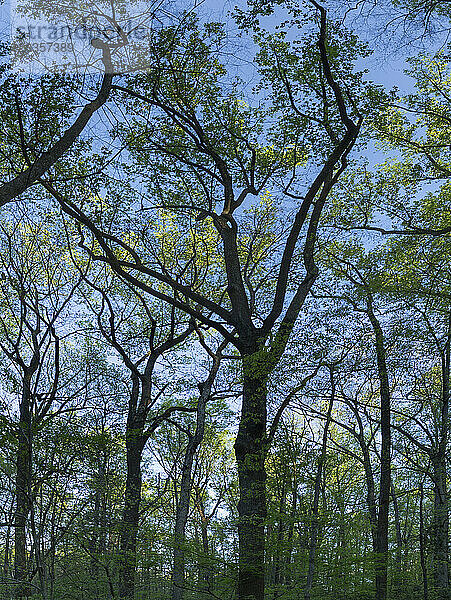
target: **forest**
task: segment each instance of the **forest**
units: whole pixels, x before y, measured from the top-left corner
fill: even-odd
[[[16,27],[17,36],[0,38],[0,559],[0,600],[450,600],[449,511],[450,477],[451,261],[451,5],[445,0],[300,0],[250,0],[246,2],[117,0],[73,3],[29,0],[13,14],[42,24]],[[56,42],[54,23],[65,23],[71,42]]]

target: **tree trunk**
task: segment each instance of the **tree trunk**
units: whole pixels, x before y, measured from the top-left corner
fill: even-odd
[[[420,496],[419,511],[420,529],[419,533],[420,551],[420,561],[422,573],[423,587],[423,600],[428,600],[428,584],[426,564],[425,551],[424,517],[423,507],[424,495],[423,482],[420,482]]]
[[[396,571],[393,575],[393,592],[396,596],[400,596],[405,586],[406,579],[405,574],[405,566],[403,563],[403,544],[400,514],[397,495],[395,488],[392,480],[390,494],[391,496],[393,508],[396,537],[396,549],[395,560],[397,567]]]
[[[449,531],[446,480],[446,464],[445,457],[439,454],[432,457],[432,461],[434,485],[433,537],[434,549],[434,585],[436,594],[438,600],[448,600],[448,529]]]
[[[238,505],[239,570],[238,575],[238,600],[263,600],[265,587],[265,555],[266,479],[265,460],[267,448],[266,437],[266,421],[267,417],[266,396],[266,385],[267,375],[262,370],[258,357],[259,353],[243,356],[243,387],[242,408],[238,434],[234,446],[238,469],[240,495]]]
[[[401,523],[399,511],[398,501],[395,488],[392,481],[391,486],[391,495],[393,503],[394,514],[395,520],[396,542],[396,562],[399,568],[401,567],[402,559],[402,548],[403,544],[402,540]]]
[[[377,543],[376,572],[376,600],[386,600],[387,596],[388,562],[388,534],[389,512],[390,480],[391,463],[390,454],[390,409],[389,404],[384,406],[384,401],[381,401],[381,427],[382,431],[381,436],[381,473],[380,482],[379,505],[376,537]]]
[[[208,530],[208,520],[205,518],[201,520],[202,550],[203,554],[201,566],[201,575],[200,580],[203,587],[207,589],[210,587],[211,579],[209,567],[208,562],[209,549]]]
[[[179,499],[177,506],[174,536],[173,568],[172,579],[172,600],[182,600],[184,594],[185,580],[185,532],[192,487],[192,467],[196,452],[204,437],[206,410],[207,403],[210,397],[212,386],[219,367],[221,350],[224,346],[224,342],[215,357],[207,380],[199,386],[200,393],[197,405],[196,426],[194,435],[190,435],[186,449],[182,469]]]
[[[126,442],[127,472],[124,507],[122,517],[120,540],[119,579],[119,600],[134,600],[136,561],[136,549],[139,520],[139,510],[141,498],[141,487],[142,483],[141,468],[142,453],[145,441],[143,436],[144,420],[135,421],[131,417],[127,421]]]
[[[206,514],[205,509],[200,493],[197,495],[196,504],[199,512],[202,550],[198,557],[198,582],[199,588],[203,593],[210,588],[211,582],[211,564],[208,559],[209,553],[209,539],[208,534],[209,518]],[[196,526],[196,543],[199,544],[198,529]]]
[[[373,552],[377,552],[377,539],[376,535],[377,529],[377,511],[376,498],[375,485],[371,462],[368,445],[367,446],[362,433],[361,448],[363,452],[363,463],[367,488],[366,498],[369,516],[371,531]]]
[[[197,434],[190,436],[185,453],[182,472],[179,497],[179,501],[177,505],[174,534],[173,568],[172,577],[172,600],[182,600],[184,595],[185,579],[185,529],[188,516],[192,484],[192,467],[195,454],[200,443],[203,437],[203,423],[202,426],[202,433],[198,436]]]
[[[283,580],[286,586],[292,585],[292,577],[291,568],[293,549],[294,543],[293,539],[294,535],[294,525],[296,517],[297,511],[297,501],[298,497],[297,490],[297,480],[295,479],[293,483],[292,496],[292,504],[289,524],[287,536],[287,541],[286,558],[284,566],[284,576]]]
[[[335,395],[335,385],[332,368],[330,372],[332,390],[323,432],[321,451],[318,461],[317,470],[314,487],[314,496],[312,510],[312,515],[310,532],[309,551],[308,568],[306,584],[304,592],[304,596],[305,600],[310,600],[315,570],[316,552],[317,551],[319,523],[318,515],[319,511],[319,502],[325,459],[326,461],[327,442],[327,438],[332,415],[333,406]]]
[[[451,314],[448,315],[448,332],[445,347],[442,356],[442,383],[441,406],[439,428],[439,435],[437,451],[431,455],[433,473],[434,489],[433,537],[434,545],[434,585],[438,600],[447,600],[449,596],[449,571],[448,567],[449,553],[448,543],[449,531],[448,499],[447,482],[447,457],[449,417],[450,371]]]
[[[287,493],[285,483],[285,479],[282,483],[282,491],[279,506],[279,517],[277,531],[277,536],[274,548],[272,560],[273,564],[271,582],[274,588],[273,593],[273,598],[276,599],[280,592],[279,588],[281,581],[281,570],[283,562],[284,548],[284,533],[286,517],[286,499]],[[270,538],[269,532],[267,532],[268,538]]]
[[[387,596],[388,570],[388,531],[391,476],[391,403],[384,335],[380,324],[373,311],[371,296],[367,303],[368,314],[375,336],[377,365],[380,388],[380,412],[381,434],[381,456],[380,483],[376,539],[375,576],[376,589],[375,600],[386,600]]]
[[[163,421],[164,417],[155,417],[151,426],[146,429],[146,423],[150,407],[154,404],[151,401],[152,377],[156,362],[165,351],[169,350],[185,339],[193,331],[190,327],[176,337],[171,336],[156,349],[151,341],[151,352],[147,355],[147,359],[143,373],[139,373],[138,366],[141,361],[134,364],[120,346],[117,347],[131,373],[132,389],[130,394],[126,427],[126,440],[127,472],[124,507],[122,516],[119,546],[119,600],[133,600],[135,589],[136,561],[136,553],[142,485],[141,461],[144,448],[147,440]]]
[[[365,441],[365,432],[361,416],[357,405],[349,404],[349,406],[355,415],[358,426],[358,431],[354,433],[362,452],[362,461],[364,470],[367,494],[366,492],[366,502],[368,510],[371,531],[372,545],[373,552],[376,553],[377,549],[377,541],[376,537],[377,525],[377,513],[376,490],[368,442]]]
[[[16,460],[16,506],[14,522],[15,531],[14,546],[14,576],[18,584],[16,595],[20,597],[26,596],[28,592],[25,583],[27,579],[27,557],[26,534],[26,526],[31,506],[32,449],[32,423],[30,377],[25,376],[23,385],[18,428],[18,442]]]
[[[8,523],[6,531],[4,552],[3,561],[3,576],[5,580],[10,578],[10,573],[11,567],[10,563],[11,555],[10,547],[11,541],[11,531],[13,522],[14,508],[14,498],[12,498],[10,509],[8,513]]]

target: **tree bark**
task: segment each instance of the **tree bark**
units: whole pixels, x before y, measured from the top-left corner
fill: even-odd
[[[195,454],[203,438],[204,433],[206,401],[208,397],[202,398],[202,393],[198,402],[196,432],[190,436],[186,449],[183,463],[180,487],[179,500],[176,511],[174,534],[173,568],[172,577],[172,600],[182,600],[184,595],[185,579],[185,532],[189,509],[192,486],[192,468]]]
[[[203,591],[206,589],[208,590],[211,584],[211,578],[210,567],[208,559],[209,553],[209,544],[208,531],[209,519],[206,514],[204,505],[200,497],[196,500],[200,516],[200,523],[202,546],[202,553],[199,558],[198,562],[199,578],[198,576],[199,586]]]
[[[173,569],[172,578],[173,582],[172,589],[172,600],[182,600],[184,595],[185,579],[185,532],[192,487],[192,468],[195,455],[204,437],[206,410],[207,403],[210,397],[213,384],[219,368],[222,350],[228,342],[222,342],[217,353],[213,358],[213,363],[206,381],[198,386],[200,393],[197,405],[195,433],[189,437],[185,453],[182,470],[179,499],[176,511],[176,517],[174,533]]]
[[[420,484],[420,494],[419,511],[420,529],[419,533],[420,551],[420,561],[422,574],[423,586],[423,600],[428,600],[428,583],[426,563],[425,552],[425,545],[424,522],[424,517],[423,506],[424,496],[423,481]]]
[[[363,432],[361,432],[361,440],[359,437],[360,444],[363,454],[363,463],[367,488],[366,498],[368,510],[371,529],[372,543],[373,551],[377,552],[377,541],[376,537],[377,527],[377,509],[375,485],[369,450],[363,436]]]
[[[29,594],[25,583],[27,579],[27,559],[26,526],[31,507],[32,448],[32,396],[30,387],[31,383],[31,374],[25,374],[23,381],[23,390],[19,409],[18,438],[16,461],[16,506],[14,522],[15,531],[14,544],[14,576],[18,584],[16,595],[20,598]]]
[[[335,384],[332,367],[330,370],[331,386],[331,394],[324,427],[322,439],[321,452],[318,461],[317,470],[314,487],[314,496],[312,510],[312,516],[310,534],[309,551],[308,568],[306,584],[304,592],[304,596],[305,600],[310,600],[311,596],[311,592],[315,570],[315,563],[318,540],[319,519],[318,518],[320,493],[327,447],[327,438],[332,415],[333,404],[335,397]]]
[[[276,599],[279,594],[278,587],[281,582],[281,571],[284,555],[283,545],[284,547],[284,535],[286,516],[286,507],[287,491],[285,483],[285,479],[282,482],[282,488],[279,506],[279,516],[277,528],[277,535],[272,558],[272,571],[270,581],[273,586],[273,598]],[[269,531],[267,531],[267,537],[270,537]]]
[[[266,402],[267,388],[266,390],[267,376],[259,364],[259,352],[243,356],[243,389],[242,408],[238,434],[234,446],[238,469],[240,495],[238,505],[239,570],[238,577],[238,600],[264,600],[265,576],[264,570],[266,501],[266,476],[265,461],[267,449],[266,434],[267,409]]]
[[[391,486],[391,495],[393,503],[394,515],[395,520],[396,542],[396,561],[397,565],[401,566],[402,556],[402,547],[403,543],[402,541],[401,522],[400,518],[398,501],[396,491],[392,481]]]
[[[135,587],[136,555],[136,549],[139,520],[139,510],[141,499],[141,488],[142,482],[141,467],[142,455],[145,443],[144,432],[145,418],[138,418],[134,415],[130,415],[127,420],[126,433],[127,473],[124,506],[122,517],[120,540],[119,581],[119,600],[133,600]]]
[[[434,492],[433,532],[434,552],[434,586],[438,600],[449,600],[449,569],[448,565],[449,557],[449,523],[447,477],[447,460],[449,417],[450,371],[451,318],[451,311],[448,317],[448,328],[446,342],[442,357],[442,386],[438,443],[436,451],[431,454],[431,460],[433,472]]]
[[[391,474],[391,403],[384,335],[380,324],[373,311],[371,296],[367,304],[368,314],[375,336],[377,365],[380,389],[380,412],[381,434],[381,456],[380,483],[376,537],[375,577],[376,589],[375,600],[386,600],[387,596],[388,570],[388,535]]]
[[[161,414],[154,417],[151,424],[146,428],[149,412],[153,404],[151,395],[152,385],[152,377],[156,362],[161,355],[186,339],[192,331],[191,326],[177,336],[170,334],[169,338],[157,347],[152,346],[156,322],[152,321],[152,332],[150,340],[151,351],[147,356],[143,373],[139,371],[140,358],[135,364],[130,358],[127,353],[117,340],[113,327],[114,321],[111,305],[107,299],[110,310],[110,333],[103,326],[99,317],[98,321],[101,331],[106,338],[119,353],[131,374],[132,387],[129,400],[126,428],[126,445],[127,473],[124,505],[121,522],[119,546],[119,600],[133,600],[135,591],[136,553],[142,480],[141,464],[144,447],[149,437],[173,411],[184,410],[183,406],[168,409]],[[105,293],[99,288],[90,283],[106,299]]]
[[[433,534],[434,572],[434,582],[435,592],[438,600],[448,600],[448,538],[449,528],[447,498],[446,481],[446,462],[445,457],[438,453],[432,457],[432,462],[434,486]]]

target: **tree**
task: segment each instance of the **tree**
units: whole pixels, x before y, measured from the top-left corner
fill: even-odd
[[[318,273],[314,258],[315,238],[321,211],[332,188],[347,165],[347,157],[355,142],[362,121],[354,102],[332,73],[339,63],[331,49],[332,39],[327,37],[326,11],[314,2],[311,7],[319,19],[318,51],[311,53],[310,38],[304,56],[294,53],[283,40],[262,35],[259,59],[263,76],[274,89],[272,115],[279,120],[285,110],[290,110],[290,130],[278,124],[269,135],[269,141],[279,145],[276,153],[252,139],[251,129],[260,112],[248,109],[239,98],[221,95],[219,84],[222,68],[211,54],[211,44],[222,42],[218,27],[207,26],[204,34],[197,33],[194,22],[177,32],[179,39],[159,58],[158,67],[145,78],[134,78],[126,85],[114,85],[113,89],[141,109],[152,108],[156,114],[154,123],[145,121],[131,135],[128,129],[123,133],[131,151],[135,153],[147,141],[145,169],[161,173],[153,187],[165,209],[197,215],[198,222],[209,218],[222,243],[220,285],[224,286],[214,299],[207,297],[199,272],[211,277],[216,270],[202,258],[191,240],[187,242],[194,252],[177,273],[177,260],[146,265],[154,252],[140,256],[141,240],[125,241],[116,221],[112,223],[115,233],[106,231],[98,221],[49,181],[43,181],[44,188],[55,198],[66,213],[80,222],[96,240],[100,253],[83,244],[93,260],[105,261],[128,283],[192,316],[200,323],[215,329],[238,350],[242,361],[243,389],[240,425],[235,445],[241,494],[239,505],[240,570],[238,587],[240,599],[262,598],[264,591],[264,522],[266,513],[265,460],[270,442],[266,427],[266,388],[268,377],[279,362],[296,319]],[[245,259],[240,248],[247,242],[239,234],[237,216],[250,196],[262,193],[269,184],[275,185],[279,178],[284,179],[280,195],[301,201],[284,237],[276,277],[270,265],[264,267],[262,256],[253,259],[252,242]],[[327,140],[314,160],[320,160],[319,171],[302,196],[292,191],[309,142],[325,131]],[[301,283],[294,283],[297,276],[294,257],[304,230],[305,234],[303,251],[305,274]],[[272,301],[263,300],[264,317],[257,314],[256,295],[268,281],[274,282]],[[170,159],[178,178],[173,194],[166,163]],[[359,84],[349,70],[341,70],[340,77],[346,77],[353,89]],[[188,226],[184,239],[195,238],[195,223]],[[215,211],[218,192],[223,196],[222,212]],[[295,64],[294,81],[288,77],[287,64]],[[273,237],[259,253],[266,257]],[[314,113],[308,110],[309,96],[314,100]],[[187,180],[195,192],[184,193]],[[273,52],[280,53],[280,60],[274,64]],[[204,75],[200,92],[199,67]],[[156,46],[160,52],[165,38]],[[300,15],[295,10],[294,23]],[[236,196],[235,187],[242,189]]]
[[[34,487],[33,451],[34,439],[42,425],[54,409],[54,405],[67,384],[67,372],[62,369],[60,334],[57,333],[79,281],[67,277],[64,266],[64,249],[57,256],[45,242],[52,233],[57,240],[57,232],[52,227],[52,215],[48,217],[47,223],[37,223],[23,214],[21,222],[11,219],[1,225],[1,242],[3,249],[1,262],[2,276],[1,292],[2,314],[0,321],[0,349],[9,364],[6,371],[12,395],[18,394],[18,418],[15,430],[17,439],[15,493],[16,497],[14,521],[14,576],[19,585],[17,594],[21,597],[27,593],[26,582],[30,580],[30,574],[27,564],[27,524],[33,515]],[[45,592],[42,560],[37,554],[36,559],[41,591]],[[58,400],[60,409],[70,400]],[[35,550],[39,554],[39,547],[35,545]]]
[[[142,457],[146,443],[164,421],[178,412],[194,411],[188,404],[174,405],[160,409],[158,403],[167,384],[158,392],[154,394],[155,370],[160,359],[187,339],[193,331],[194,327],[192,323],[187,325],[180,321],[175,310],[170,312],[168,325],[159,325],[152,313],[156,308],[147,303],[141,294],[133,290],[122,289],[117,278],[113,277],[108,286],[108,277],[102,269],[99,273],[94,273],[95,281],[85,276],[84,280],[99,298],[90,299],[85,295],[87,302],[96,314],[98,330],[113,350],[119,355],[130,374],[131,382],[125,431],[127,472],[126,476],[125,495],[120,537],[119,572],[119,599],[127,600],[134,597],[135,589],[136,553],[142,486],[142,473],[141,469]],[[207,383],[205,403],[208,398],[218,365],[216,365],[211,378]],[[145,323],[136,322],[137,317]],[[139,330],[139,334],[134,333],[133,329]],[[102,287],[96,282],[100,280]]]
[[[449,177],[448,60],[444,54],[411,59],[418,90],[406,97],[396,91],[386,94],[363,82],[353,63],[369,53],[357,38],[313,0],[302,4],[270,0],[235,9],[237,32],[255,66],[237,55],[231,30],[188,11],[176,15],[151,7],[161,20],[142,44],[131,44],[132,28],[120,26],[129,6],[111,16],[100,7],[96,17],[109,23],[89,48],[94,60],[103,55],[102,75],[18,78],[2,70],[0,111],[6,131],[1,150],[0,206],[16,197],[26,201],[32,220],[5,211],[0,349],[6,358],[0,369],[3,392],[0,467],[0,553],[5,585],[9,587],[12,561],[27,584],[16,595],[36,591],[47,600],[59,600],[64,596],[131,599],[226,597],[236,578],[238,600],[288,597],[358,600],[376,595],[377,600],[447,598],[449,590],[448,495],[450,327],[449,292]],[[396,158],[376,168],[364,159],[353,167],[347,163],[357,145],[364,116],[368,135]],[[433,15],[449,15],[445,5],[399,1],[396,13],[429,33]],[[36,247],[40,259],[19,276],[15,260]],[[20,417],[10,418],[7,403],[16,397]],[[378,233],[391,236],[383,248],[375,248]],[[136,70],[130,73],[125,60],[134,53]],[[59,98],[62,81],[68,84],[67,96]],[[65,216],[51,212],[54,202]],[[75,20],[85,9],[74,7]],[[234,451],[236,471],[229,464]]]
[[[204,435],[207,403],[211,398],[213,385],[220,366],[223,351],[228,344],[228,340],[222,341],[215,353],[206,345],[201,333],[199,338],[213,361],[206,380],[198,384],[199,390],[199,397],[197,401],[195,430],[192,434],[188,429],[188,442],[186,446],[181,473],[180,491],[177,506],[174,531],[174,554],[173,558],[172,595],[172,600],[182,600],[185,582],[185,531],[188,515],[192,485],[192,476],[193,462],[197,451],[203,440]]]
[[[37,80],[16,75],[13,69],[2,68],[0,90],[5,139],[1,153],[2,163],[2,180],[0,184],[0,207],[23,195],[44,176],[65,163],[72,151],[85,142],[83,135],[88,125],[110,99],[114,79],[119,73],[142,68],[142,57],[147,43],[152,43],[155,23],[161,24],[170,21],[170,13],[164,10],[163,3],[149,3],[145,10],[139,11],[139,20],[120,2],[102,3],[94,10],[71,3],[49,5],[38,0],[34,0],[26,6],[14,6],[18,17],[36,16],[47,17],[47,23],[63,23],[73,36],[80,28],[91,42],[88,63],[82,53],[77,56],[75,48],[72,63],[74,74],[49,73]],[[36,53],[26,36],[18,41],[18,49],[12,40],[2,49],[5,54],[9,49],[11,61],[18,53],[19,65],[24,52],[27,60],[34,59]],[[101,75],[86,78],[85,70],[94,64]],[[132,32],[139,27],[145,44],[137,44]],[[119,50],[125,46],[128,62],[118,60]],[[95,95],[90,101],[86,101],[86,93]],[[75,119],[69,119],[75,111],[80,112]],[[64,73],[67,65],[61,64],[59,70]],[[178,16],[171,14],[172,21],[178,22]],[[41,26],[41,30],[52,29],[49,25]],[[61,93],[62,88],[67,95],[63,97]],[[54,38],[50,37],[51,46]]]
[[[380,482],[377,511],[374,499],[369,498],[369,505],[373,531],[374,552],[376,557],[375,570],[375,600],[385,600],[387,596],[389,508],[391,479],[391,394],[387,361],[387,354],[385,337],[381,322],[376,313],[374,302],[374,295],[369,284],[368,279],[360,267],[345,258],[351,251],[343,246],[340,250],[343,257],[337,257],[337,252],[332,249],[330,253],[334,260],[338,262],[337,268],[340,272],[340,279],[348,280],[357,289],[357,301],[345,291],[343,296],[345,300],[349,301],[356,311],[363,313],[367,316],[373,330],[380,398],[380,423],[381,437],[380,460]],[[366,473],[369,497],[373,495],[372,475],[367,459],[363,465],[367,464]],[[352,254],[359,256],[359,247],[351,247]],[[367,265],[372,265],[372,260],[363,260],[363,269]],[[360,306],[359,296],[363,296],[362,301],[364,308]],[[361,445],[363,440],[362,433],[359,438]],[[367,452],[363,443],[364,457]]]

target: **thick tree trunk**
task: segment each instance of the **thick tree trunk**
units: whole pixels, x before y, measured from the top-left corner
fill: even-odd
[[[139,523],[139,511],[141,499],[141,487],[142,483],[141,468],[142,455],[145,441],[143,437],[144,421],[137,421],[131,419],[127,420],[126,442],[127,464],[127,474],[124,507],[122,517],[120,540],[119,581],[119,600],[133,600],[135,587],[136,553],[137,536]]]
[[[27,595],[28,591],[25,583],[28,577],[27,564],[26,526],[31,507],[32,448],[32,423],[30,378],[25,376],[20,407],[18,430],[18,442],[16,460],[16,506],[14,522],[15,531],[14,544],[14,577],[19,584],[17,588],[17,597],[23,597]]]
[[[243,389],[242,408],[238,434],[234,445],[238,469],[240,497],[238,504],[239,569],[238,576],[238,600],[263,600],[265,587],[265,564],[264,560],[265,546],[266,490],[266,478],[265,461],[267,448],[266,431],[267,408],[266,403],[266,374],[261,372],[257,353],[243,357]]]
[[[386,600],[387,596],[388,564],[388,534],[389,512],[390,480],[391,463],[390,452],[390,408],[382,400],[381,415],[381,471],[380,482],[379,505],[376,537],[377,545],[376,570],[376,600]]]

